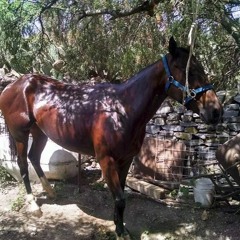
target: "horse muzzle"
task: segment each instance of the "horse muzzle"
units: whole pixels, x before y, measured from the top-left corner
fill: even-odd
[[[223,113],[222,107],[219,103],[219,106],[206,107],[202,109],[201,109],[199,114],[202,120],[207,124],[214,124],[214,125],[219,123],[222,117],[222,111]]]

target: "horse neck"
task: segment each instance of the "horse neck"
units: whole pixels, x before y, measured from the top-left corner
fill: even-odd
[[[132,115],[133,122],[140,123],[138,124],[147,123],[151,119],[166,97],[164,90],[165,83],[164,78],[165,73],[162,61],[158,61],[140,72],[124,84],[124,94],[121,96],[125,96],[124,102],[127,101],[126,105],[131,107],[130,108],[129,114],[133,114]]]

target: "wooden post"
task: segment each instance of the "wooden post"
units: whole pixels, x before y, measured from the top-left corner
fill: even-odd
[[[80,193],[81,178],[81,170],[82,160],[80,152],[78,155],[78,192]]]

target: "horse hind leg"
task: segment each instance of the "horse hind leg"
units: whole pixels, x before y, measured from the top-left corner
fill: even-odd
[[[40,217],[42,214],[41,210],[35,201],[34,197],[32,193],[32,189],[30,184],[28,168],[27,156],[28,142],[28,137],[29,133],[27,132],[23,133],[22,132],[21,140],[14,140],[16,141],[17,157],[17,162],[20,169],[20,173],[23,180],[23,182],[25,186],[27,194],[26,200],[27,206],[27,211],[31,212],[34,216]]]
[[[33,141],[29,152],[28,157],[32,164],[42,184],[43,188],[47,193],[50,198],[54,198],[56,197],[56,193],[55,192],[51,186],[44,173],[41,167],[40,162],[41,154],[43,150],[46,145],[48,137],[47,139],[47,137],[35,123],[31,128],[31,132]]]

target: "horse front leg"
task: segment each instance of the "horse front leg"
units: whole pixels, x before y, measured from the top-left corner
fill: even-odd
[[[121,185],[120,179],[115,160],[111,157],[110,156],[106,156],[99,161],[102,171],[104,179],[105,179],[110,190],[113,196],[115,205],[114,210],[114,222],[116,226],[116,230],[117,239],[120,240],[130,240],[130,237],[127,231],[124,226],[123,217],[125,208],[125,204],[124,191]]]

